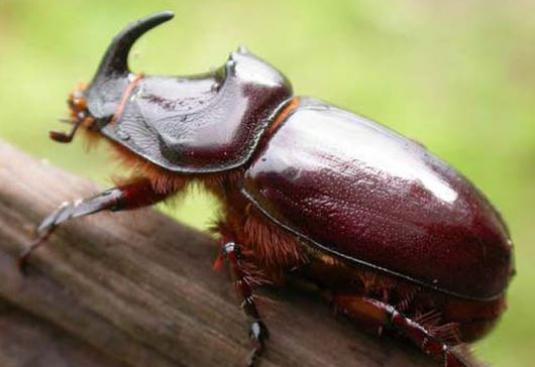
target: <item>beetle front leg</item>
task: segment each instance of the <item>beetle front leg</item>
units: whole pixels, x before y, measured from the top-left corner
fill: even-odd
[[[19,269],[23,272],[32,253],[39,247],[44,244],[49,237],[59,225],[71,219],[85,216],[106,210],[113,211],[119,211],[139,208],[145,206],[151,205],[163,199],[169,195],[167,194],[154,191],[149,181],[144,179],[135,182],[107,190],[90,198],[77,200],[72,202],[65,202],[59,206],[56,210],[45,218],[37,228],[37,238],[21,254],[18,260]]]
[[[441,363],[446,367],[469,367],[462,356],[429,329],[416,320],[406,317],[393,306],[378,300],[357,295],[335,294],[332,300],[337,310],[339,310],[351,319],[368,328],[375,329],[380,335],[383,328],[399,332],[403,336],[409,339],[425,353]]]
[[[224,256],[229,262],[234,277],[235,287],[242,299],[241,306],[247,316],[251,318],[252,322],[250,327],[249,334],[254,346],[247,363],[248,367],[253,367],[262,353],[265,347],[265,341],[269,338],[269,333],[267,328],[261,319],[254,301],[254,297],[251,285],[246,272],[244,269],[242,256],[239,245],[233,242],[229,242],[223,245],[222,250]]]

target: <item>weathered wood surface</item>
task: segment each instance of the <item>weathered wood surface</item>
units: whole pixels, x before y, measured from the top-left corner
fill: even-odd
[[[99,189],[87,181],[30,158],[0,141],[0,367],[41,366],[118,366],[243,366],[249,349],[246,324],[227,274],[214,272],[211,265],[216,255],[214,243],[208,236],[183,226],[152,210],[113,214],[101,214],[67,223],[52,236],[46,246],[37,250],[31,260],[28,274],[25,278],[16,269],[16,257],[31,240],[35,225],[60,203],[96,193]],[[391,339],[381,339],[358,332],[356,327],[334,317],[327,306],[312,295],[293,290],[268,290],[258,299],[259,307],[271,332],[268,348],[260,366],[354,366],[377,367],[435,366],[412,347]]]

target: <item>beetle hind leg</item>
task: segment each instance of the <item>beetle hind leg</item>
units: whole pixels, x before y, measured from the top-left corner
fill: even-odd
[[[227,242],[222,247],[222,255],[226,258],[230,265],[233,276],[236,289],[242,299],[241,307],[247,316],[252,320],[249,331],[249,335],[253,344],[253,349],[250,354],[247,361],[247,367],[255,366],[258,359],[265,349],[265,343],[269,336],[268,330],[261,318],[256,306],[252,289],[253,283],[257,282],[250,276],[247,270],[247,265],[244,263],[240,245],[233,242]]]
[[[457,346],[452,346],[446,343],[447,337],[441,337],[441,333],[445,335],[455,335],[452,324],[447,324],[442,326],[432,327],[436,314],[429,313],[413,319],[405,316],[393,306],[375,299],[355,295],[335,294],[332,300],[336,309],[370,331],[374,331],[380,335],[383,329],[395,331],[410,340],[426,354],[439,361],[446,367],[474,367],[473,363],[467,362],[467,351]]]

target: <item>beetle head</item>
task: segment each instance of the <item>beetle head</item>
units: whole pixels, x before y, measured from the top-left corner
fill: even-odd
[[[49,137],[59,142],[67,143],[71,141],[78,127],[82,126],[94,131],[97,131],[110,121],[116,111],[124,90],[132,79],[132,74],[128,67],[128,54],[136,40],[149,30],[164,22],[173,18],[173,13],[168,11],[155,14],[131,24],[114,37],[103,58],[91,83],[87,86],[80,85],[70,94],[67,102],[70,110],[70,117],[67,121],[73,124],[72,131],[68,134],[52,131]]]

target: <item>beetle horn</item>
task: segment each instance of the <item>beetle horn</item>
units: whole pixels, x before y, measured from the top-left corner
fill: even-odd
[[[101,77],[108,77],[114,75],[124,75],[129,73],[128,64],[128,55],[131,48],[137,39],[149,30],[173,18],[174,14],[170,11],[164,11],[139,20],[129,25],[117,35],[113,39],[106,52],[100,64],[94,79],[95,81]]]

